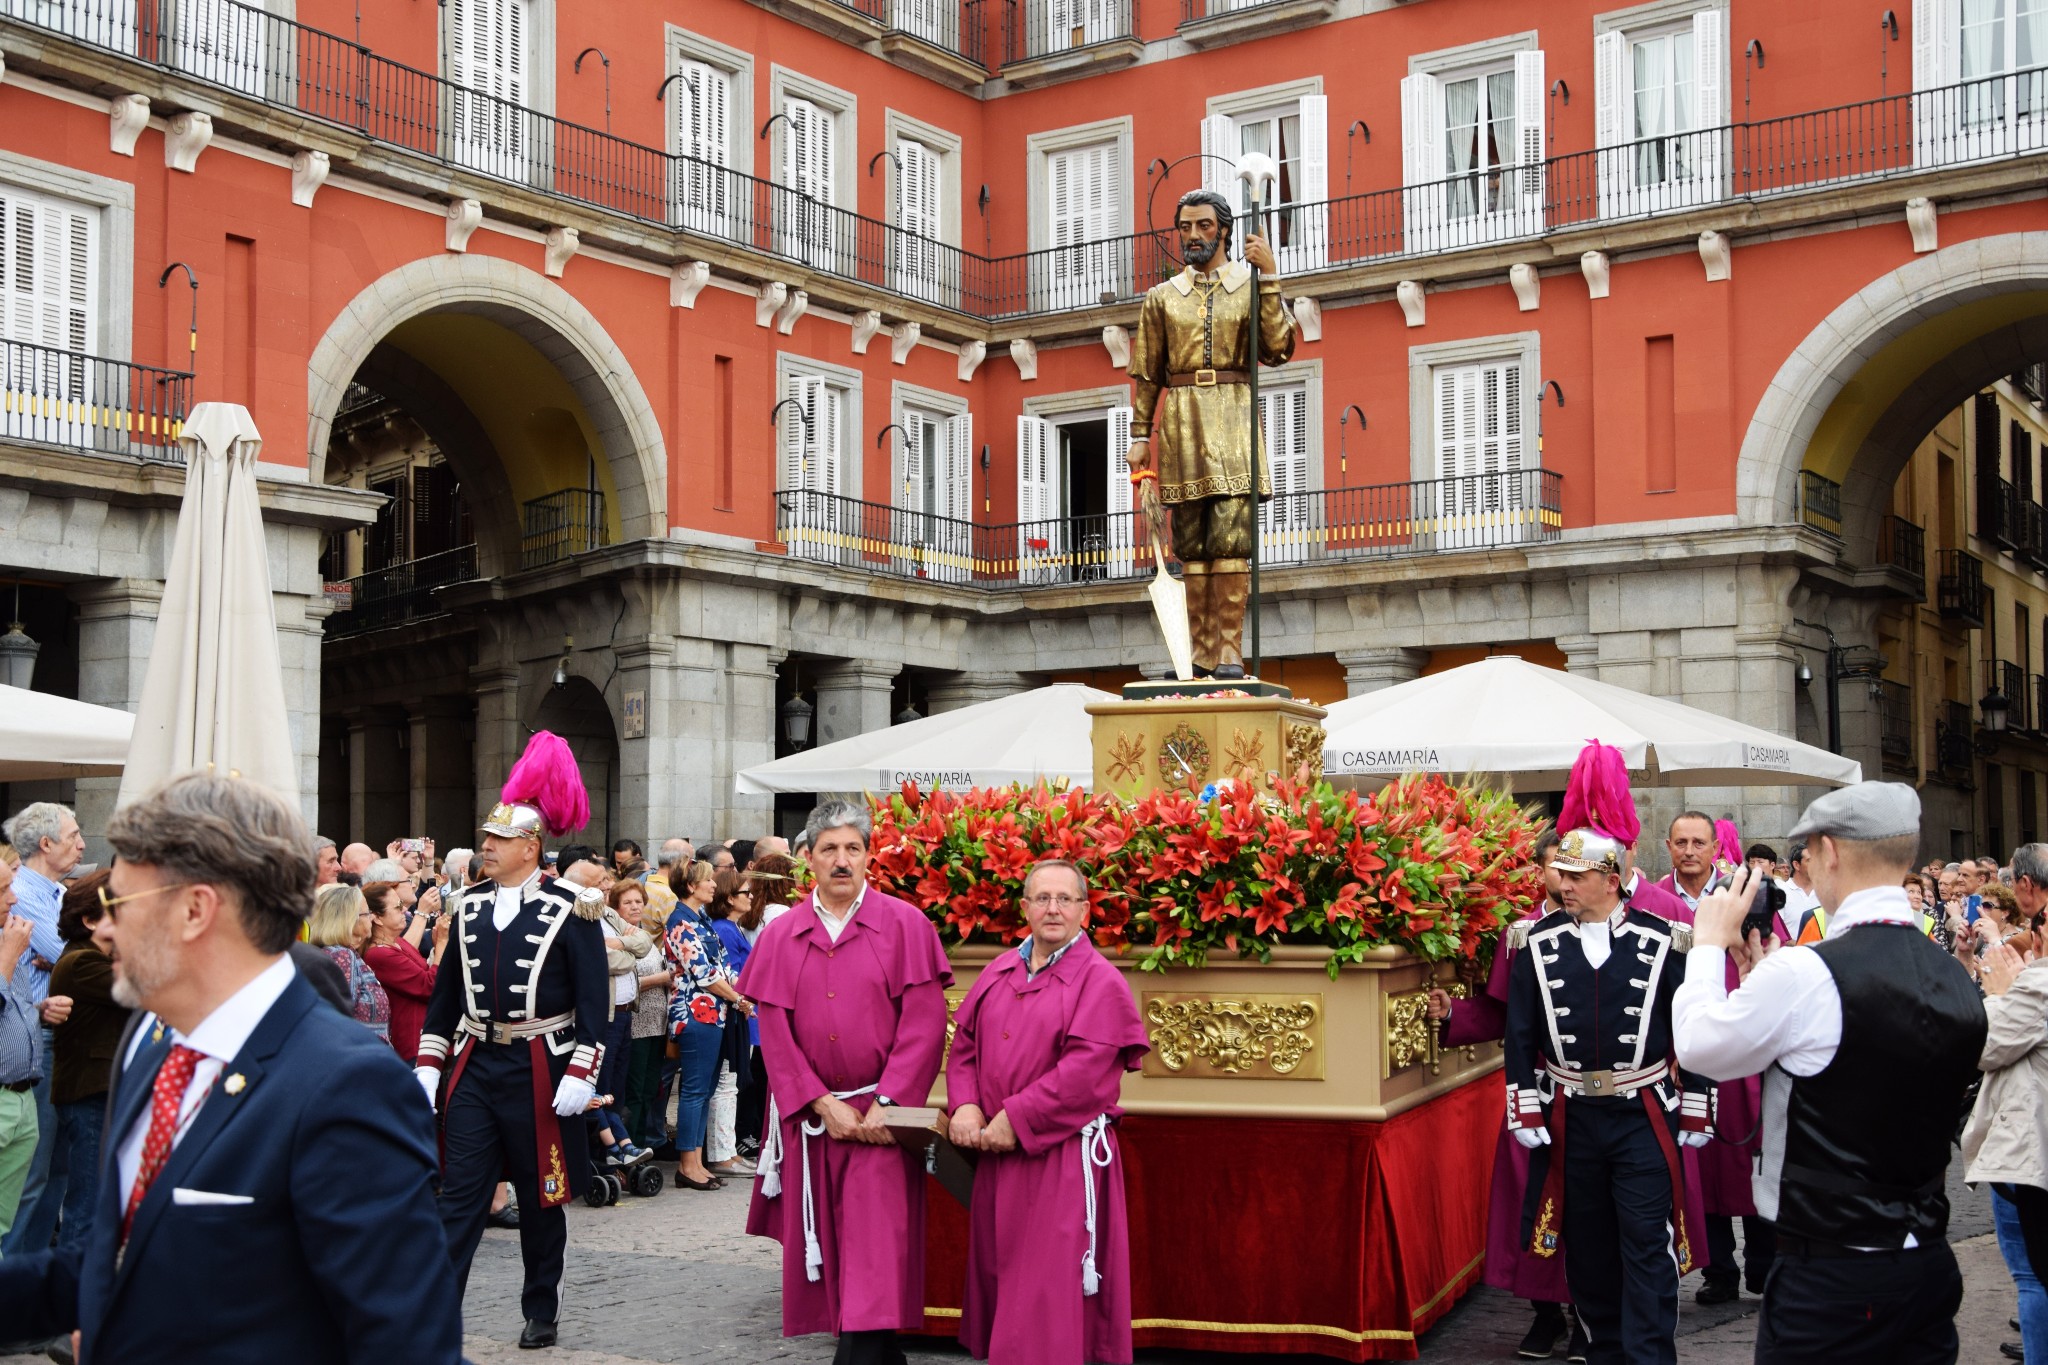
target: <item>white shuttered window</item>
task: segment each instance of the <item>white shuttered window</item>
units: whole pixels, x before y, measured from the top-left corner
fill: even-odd
[[[778,484],[785,495],[780,513],[785,525],[784,538],[791,554],[810,558],[834,558],[858,532],[857,510],[841,501],[847,456],[846,415],[849,405],[845,391],[821,376],[796,374],[788,377],[785,399],[795,399],[804,416],[789,408],[780,410],[781,466]]]
[[[1541,50],[1515,54],[1509,65],[1443,74],[1415,73],[1403,79],[1404,228],[1410,250],[1440,250],[1541,233],[1544,229],[1545,63]]]
[[[82,354],[92,349],[98,299],[97,260],[98,209],[0,184],[0,339]]]
[[[533,19],[530,0],[446,0],[447,77],[457,89],[450,93],[448,132],[450,158],[459,164],[503,179],[525,179],[530,139],[526,109],[532,103]]]
[[[1279,180],[1264,230],[1273,242],[1283,274],[1318,269],[1326,263],[1329,186],[1328,99],[1321,95],[1308,95],[1281,105],[1235,115],[1216,114],[1206,117],[1201,124],[1204,185],[1230,196],[1240,216],[1250,213],[1249,187],[1237,179],[1232,165],[1243,154],[1258,153],[1271,157],[1279,169]],[[1250,232],[1249,220],[1241,217],[1240,223]]]
[[[1056,249],[1050,263],[1052,305],[1060,308],[1094,306],[1103,293],[1117,291],[1119,272],[1115,241],[1119,206],[1123,201],[1121,178],[1124,172],[1117,142],[1109,141],[1049,152],[1046,157],[1047,244]]]
[[[1309,405],[1306,385],[1262,387],[1260,398],[1265,453],[1274,497],[1260,507],[1261,560],[1268,563],[1293,563],[1307,560],[1311,527],[1309,489]]]
[[[1708,8],[1681,24],[1630,32],[1612,31],[1597,35],[1595,42],[1596,140],[1599,146],[1599,185],[1602,216],[1615,217],[1661,212],[1714,202],[1722,197],[1727,52],[1725,11]]]
[[[173,65],[206,81],[261,97],[265,87],[264,61],[265,57],[264,0],[181,0],[172,10],[171,57]],[[280,58],[289,55],[280,40],[278,44]]]
[[[1051,582],[1062,574],[1066,525],[1059,502],[1055,457],[1056,435],[1052,422],[1026,415],[1018,417],[1017,434],[1018,502],[1018,570],[1021,583]]]
[[[1433,495],[1417,501],[1416,512],[1441,543],[1453,543],[1461,536],[1470,537],[1508,521],[1525,527],[1532,537],[1538,529],[1529,515],[1528,481],[1518,472],[1538,466],[1534,445],[1525,440],[1525,397],[1523,368],[1519,360],[1501,359],[1467,365],[1440,367],[1434,372],[1435,440],[1439,483]],[[1487,543],[1499,543],[1497,531]]]
[[[896,225],[902,233],[895,235],[897,274],[896,287],[901,292],[929,301],[941,302],[942,156],[918,142],[905,138],[896,141]]]
[[[834,112],[809,99],[787,95],[781,112],[788,117],[782,132],[782,183],[789,192],[776,196],[780,249],[786,254],[827,271],[837,270],[840,253],[836,242],[841,228],[833,210],[838,176],[838,118]]]
[[[678,225],[713,236],[727,236],[733,190],[730,176],[725,173],[731,165],[732,73],[706,63],[677,54],[673,70],[681,77],[669,86],[675,150],[682,159],[677,163],[676,212]]]

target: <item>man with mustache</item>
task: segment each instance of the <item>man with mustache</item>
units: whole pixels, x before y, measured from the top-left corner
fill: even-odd
[[[761,1045],[773,1104],[747,1229],[783,1245],[783,1331],[788,1336],[830,1331],[840,1336],[834,1365],[902,1365],[895,1333],[924,1324],[925,1176],[921,1151],[899,1146],[884,1117],[888,1106],[924,1106],[942,1060],[948,1018],[944,990],[953,980],[938,934],[920,909],[866,885],[871,822],[866,810],[840,801],[815,808],[806,824],[815,891],[764,929],[740,977],[739,990],[759,1007]]]
[[[1133,438],[1128,461],[1141,508],[1156,526],[1162,502],[1171,513],[1171,550],[1183,563],[1196,676],[1232,680],[1245,677],[1241,646],[1243,620],[1249,598],[1256,501],[1272,496],[1270,464],[1261,453],[1258,488],[1252,487],[1250,357],[1253,314],[1250,265],[1260,269],[1258,324],[1260,361],[1275,367],[1291,359],[1299,332],[1283,300],[1270,244],[1254,233],[1245,239],[1243,261],[1228,260],[1234,213],[1227,197],[1210,189],[1184,194],[1177,207],[1177,228],[1187,268],[1146,293],[1129,367],[1135,390]]]

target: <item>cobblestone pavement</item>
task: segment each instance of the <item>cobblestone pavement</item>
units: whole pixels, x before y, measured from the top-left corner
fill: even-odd
[[[467,1356],[477,1365],[690,1365],[700,1362],[829,1362],[834,1344],[828,1337],[785,1339],[779,1335],[779,1247],[743,1233],[747,1187],[737,1182],[709,1194],[668,1188],[652,1199],[628,1198],[609,1210],[570,1206],[571,1237],[559,1347],[548,1353],[518,1351],[520,1270],[517,1233],[488,1231],[474,1266],[465,1311]],[[2013,1288],[1992,1239],[1987,1196],[1964,1189],[1952,1167],[1953,1235],[1966,1280],[1960,1365],[1994,1365],[2014,1306]],[[1526,1306],[1499,1291],[1482,1288],[1469,1295],[1421,1340],[1420,1359],[1444,1365],[1508,1361],[1528,1322]],[[1692,1303],[1696,1275],[1681,1290],[1679,1357],[1686,1365],[1746,1365],[1752,1359],[1757,1299],[1704,1309]],[[1231,1365],[1251,1358],[1170,1351],[1140,1351],[1140,1365]],[[969,1358],[956,1347],[923,1346],[908,1353],[915,1365],[963,1365]],[[32,1356],[0,1357],[0,1365],[27,1365]],[[405,1266],[405,1251],[393,1248],[394,1274]]]

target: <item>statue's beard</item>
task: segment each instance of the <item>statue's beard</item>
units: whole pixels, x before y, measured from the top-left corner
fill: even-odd
[[[1199,240],[1189,244],[1185,251],[1189,264],[1205,268],[1216,255],[1221,245],[1221,238],[1213,240]]]

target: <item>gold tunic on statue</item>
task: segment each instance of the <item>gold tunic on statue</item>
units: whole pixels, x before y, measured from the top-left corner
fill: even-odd
[[[1165,504],[1250,494],[1250,388],[1245,382],[1168,388],[1168,375],[1211,370],[1243,372],[1249,368],[1250,268],[1233,260],[1211,277],[1200,277],[1192,266],[1148,291],[1143,303],[1129,370],[1135,385],[1134,436],[1151,435],[1152,467],[1158,471],[1160,497]],[[1292,357],[1298,333],[1275,278],[1261,279],[1261,363],[1277,366]],[[1270,462],[1261,450],[1259,496],[1271,497]]]

